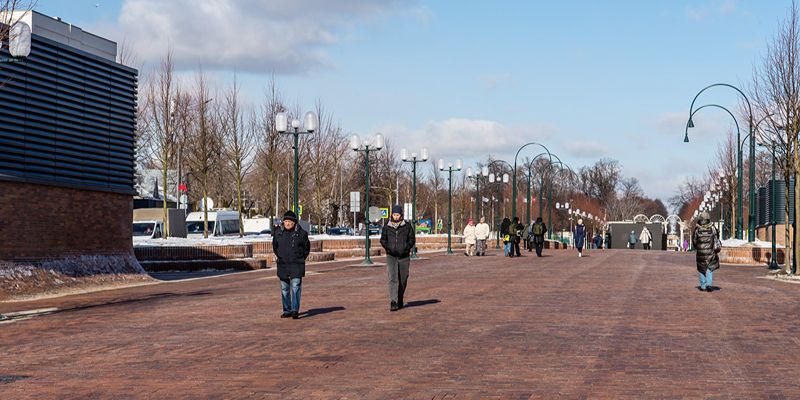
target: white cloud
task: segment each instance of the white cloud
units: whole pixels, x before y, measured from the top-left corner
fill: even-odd
[[[739,11],[736,2],[733,0],[725,0],[721,1],[717,0],[712,0],[702,4],[694,4],[686,6],[684,11],[687,18],[699,22],[704,21],[717,16],[722,16],[734,14]]]
[[[721,110],[712,108],[707,108],[700,111],[693,116],[693,120],[695,127],[688,129],[690,140],[701,138],[716,138],[721,140],[727,134],[732,132],[735,133],[735,124],[728,114]],[[673,135],[677,138],[681,138],[685,136],[688,116],[688,110],[685,112],[666,112],[656,117],[653,124],[656,131],[664,135]]]
[[[191,68],[201,64],[211,69],[218,68],[229,69],[235,67],[242,71],[259,72],[301,73],[320,68],[330,67],[332,62],[324,49],[336,43],[359,23],[379,17],[408,2],[404,0],[375,1],[367,0],[294,0],[290,1],[274,0],[125,0],[119,18],[119,28],[127,41],[131,42],[138,61],[153,62],[163,57],[168,46],[172,47],[179,68]]]
[[[569,142],[564,145],[567,154],[574,157],[585,158],[592,158],[596,159],[608,155],[608,146],[603,144],[583,141],[578,141],[576,142]]]
[[[505,125],[497,121],[459,118],[451,118],[443,120],[432,121],[419,128],[410,128],[399,126],[385,126],[380,130],[391,140],[397,148],[406,147],[415,152],[417,147],[428,146],[431,159],[463,159],[465,163],[484,159],[489,156],[498,157],[506,160],[513,161],[514,154],[519,147],[528,142],[537,141],[543,141],[553,136],[555,129],[545,125],[531,127],[527,126],[523,128]]]
[[[500,73],[498,74],[489,74],[483,75],[480,79],[487,90],[494,90],[500,85],[511,80],[511,73]]]

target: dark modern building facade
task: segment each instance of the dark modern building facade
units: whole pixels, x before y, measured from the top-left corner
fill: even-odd
[[[137,71],[116,62],[116,44],[54,18],[34,12],[22,19],[32,27],[31,50],[29,57],[14,60],[4,48],[0,65],[0,262],[35,261],[93,255],[130,257],[132,253],[131,236],[132,198],[134,194],[134,158],[137,98]]]

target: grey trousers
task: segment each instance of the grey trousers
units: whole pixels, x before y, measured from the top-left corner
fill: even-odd
[[[410,258],[408,257],[399,259],[390,255],[386,255],[389,286],[389,291],[390,301],[395,302],[399,305],[403,302],[404,294],[407,284],[409,274]]]

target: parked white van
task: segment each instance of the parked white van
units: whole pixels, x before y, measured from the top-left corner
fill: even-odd
[[[239,234],[239,213],[235,211],[208,211],[208,230],[209,236],[231,236]],[[188,238],[202,238],[204,229],[204,211],[189,213],[186,219],[186,229]]]
[[[243,222],[245,235],[272,234],[272,218],[266,218],[262,217],[260,218],[244,219]]]

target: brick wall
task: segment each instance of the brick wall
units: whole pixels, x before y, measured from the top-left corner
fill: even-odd
[[[99,255],[132,254],[132,197],[128,195],[89,191],[22,183],[0,181],[0,261],[34,261],[82,255]]]
[[[737,248],[723,247],[719,255],[720,261],[721,263],[732,264],[742,264],[746,265],[767,264],[771,259],[772,248],[759,248],[743,247]],[[778,264],[784,264],[784,249],[778,247],[776,250]]]

